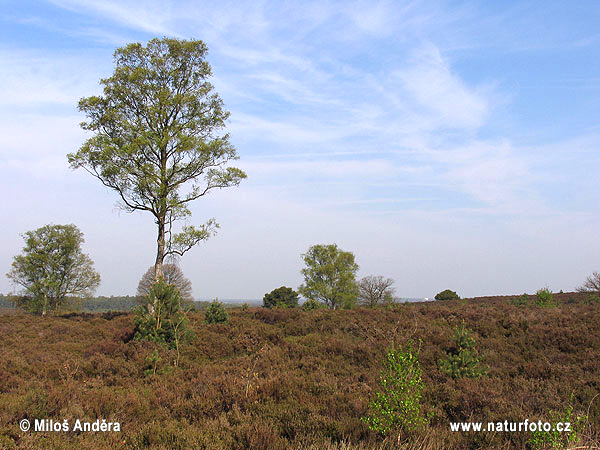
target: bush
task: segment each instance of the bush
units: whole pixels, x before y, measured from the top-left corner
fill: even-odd
[[[280,307],[294,308],[298,306],[298,293],[292,289],[288,287],[283,286],[276,289],[271,292],[264,295],[263,300],[263,306],[267,308]]]
[[[529,304],[529,294],[525,293],[520,296],[510,298],[509,303],[515,306],[528,306]]]
[[[556,306],[556,302],[554,301],[552,292],[547,287],[541,289],[536,292],[536,305],[540,307],[551,307]]]
[[[304,302],[302,306],[302,310],[305,311],[315,310],[321,308],[322,306],[317,300],[313,299],[309,299]]]
[[[412,432],[427,424],[428,418],[423,415],[421,403],[422,393],[424,386],[422,379],[422,373],[418,359],[418,352],[412,349],[412,344],[410,340],[405,348],[395,348],[393,345],[386,355],[380,378],[381,393],[377,391],[375,399],[369,403],[369,415],[361,419],[371,430],[382,434],[386,434],[393,431]]]
[[[460,299],[460,298],[457,293],[451,290],[447,289],[443,291],[442,291],[435,295],[435,300],[456,300]]]
[[[573,395],[571,395],[571,401],[562,413],[561,412],[549,411],[549,421],[552,425],[551,431],[538,430],[534,431],[529,442],[533,449],[543,449],[548,448],[557,449],[568,448],[577,443],[579,437],[584,432],[586,423],[588,419],[587,415],[579,415],[573,418]],[[559,422],[564,424],[569,422],[570,426],[570,431],[562,432],[557,430],[556,426]]]
[[[139,340],[145,339],[171,348],[178,349],[181,343],[191,340],[193,332],[187,327],[188,321],[187,317],[181,306],[181,295],[179,290],[173,285],[167,283],[161,278],[152,285],[147,296],[143,298],[143,304],[135,308],[135,324],[134,339]]]
[[[227,312],[223,304],[216,299],[207,307],[205,314],[205,321],[210,324],[215,323],[226,323],[230,320]]]
[[[440,369],[454,379],[462,377],[475,378],[486,374],[486,369],[480,366],[480,358],[475,347],[475,340],[472,336],[471,332],[463,323],[459,327],[455,328],[454,333],[455,347],[447,354],[447,358],[440,361]]]

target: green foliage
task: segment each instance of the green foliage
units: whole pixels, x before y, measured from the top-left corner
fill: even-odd
[[[244,302],[241,307],[242,311],[247,311],[249,307],[248,303],[246,302]]]
[[[193,332],[189,329],[187,317],[181,305],[181,295],[176,286],[167,283],[163,278],[159,278],[152,286],[148,295],[144,299],[144,303],[135,309],[135,331],[134,338],[138,340],[145,339],[178,351],[181,345],[192,340]]]
[[[558,304],[554,301],[552,292],[547,287],[540,289],[536,292],[536,305],[540,307],[554,307]]]
[[[460,298],[457,293],[449,289],[445,289],[447,290],[442,291],[435,295],[435,300],[456,300],[460,299]]]
[[[162,358],[160,358],[157,348],[146,359],[147,365],[144,371],[144,376],[148,376],[157,374],[158,370],[158,365],[162,362]]]
[[[298,306],[298,293],[292,289],[288,287],[283,286],[266,294],[263,298],[263,306],[268,308],[279,307],[293,308]]]
[[[528,294],[525,293],[520,296],[510,298],[509,303],[516,306],[528,306],[529,304],[529,298]]]
[[[455,347],[447,354],[447,358],[440,361],[440,369],[454,379],[463,377],[474,378],[487,374],[486,368],[482,367],[479,355],[475,347],[476,342],[472,335],[472,331],[465,327],[464,322],[454,330],[454,335]]]
[[[315,245],[310,247],[307,253],[302,255],[306,266],[301,272],[304,277],[304,284],[299,287],[300,293],[306,298],[324,302],[329,309],[350,308],[356,304],[358,295],[358,285],[355,278],[358,268],[353,253],[340,250],[335,243],[328,245]]]
[[[303,311],[307,311],[316,310],[322,308],[322,304],[316,300],[314,299],[307,299],[302,305],[302,309]]]
[[[45,316],[49,311],[58,312],[68,296],[88,296],[95,290],[100,283],[100,275],[94,270],[92,259],[81,251],[81,245],[84,241],[82,232],[74,225],[46,225],[33,231],[27,231],[23,237],[26,243],[22,254],[14,257],[11,270],[6,276],[16,284],[23,288],[22,294],[14,298],[16,305],[21,307],[31,312]]]
[[[569,448],[578,441],[579,438],[584,431],[588,417],[585,415],[578,415],[573,418],[573,395],[571,395],[571,401],[562,412],[548,410],[549,418],[548,422],[552,425],[551,431],[537,430],[532,433],[529,443],[534,450],[550,448],[555,449],[562,449]],[[560,431],[555,428],[558,423],[566,424],[570,423],[570,431]]]
[[[383,434],[395,431],[409,433],[417,430],[428,423],[429,418],[423,415],[421,402],[424,385],[422,378],[422,372],[418,359],[418,351],[414,350],[410,341],[405,348],[397,348],[392,346],[385,356],[384,367],[381,373],[380,380],[381,391],[376,393],[376,397],[369,404],[369,414],[361,419],[366,423],[371,430]]]
[[[183,226],[179,233],[171,232],[172,224],[191,215],[189,204],[214,189],[236,186],[247,176],[241,169],[225,166],[239,157],[224,130],[229,113],[224,109],[223,102],[210,83],[211,67],[205,59],[208,49],[201,40],[151,39],[145,47],[139,43],[132,43],[116,50],[114,57],[116,66],[112,76],[99,81],[104,86],[103,95],[83,98],[79,101],[79,109],[89,119],[80,126],[93,134],[77,152],[67,155],[72,169],[83,168],[103,184],[117,193],[123,209],[130,212],[138,210],[152,213],[158,228],[157,251],[157,268],[168,255],[182,255],[200,242],[210,237],[219,228],[213,218],[199,226]]]
[[[210,324],[215,323],[227,323],[229,320],[229,316],[223,304],[216,299],[206,308],[205,314],[205,322]]]

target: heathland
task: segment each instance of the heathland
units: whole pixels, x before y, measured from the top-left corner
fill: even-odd
[[[394,305],[386,308],[335,310],[268,309],[259,307],[229,309],[230,323],[205,324],[203,311],[189,313],[194,340],[183,348],[178,367],[174,367],[175,351],[133,338],[134,316],[128,313],[75,313],[43,318],[7,309],[0,317],[0,449],[52,449],[236,449],[521,448],[540,448],[545,443],[528,432],[451,432],[450,422],[496,422],[549,421],[565,418],[578,425],[579,433],[568,446],[593,449],[600,435],[600,303],[587,294],[555,294],[558,305],[538,305],[533,296],[483,298]],[[370,430],[361,418],[367,414],[378,387],[384,356],[393,343],[401,347],[411,340],[418,352],[424,386],[422,400],[423,413],[430,417],[428,425],[416,433],[383,437]],[[451,378],[439,365],[455,345],[454,331],[459,325],[470,329],[485,373],[477,377]],[[77,419],[91,422],[97,419],[120,423],[120,432],[22,432],[18,424],[22,420],[48,419],[73,424]]]

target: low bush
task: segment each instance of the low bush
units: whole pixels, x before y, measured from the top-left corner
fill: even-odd
[[[288,287],[283,286],[264,295],[263,300],[263,306],[267,308],[280,307],[293,308],[298,306],[298,293],[292,289]]]
[[[302,310],[305,311],[315,310],[321,308],[323,308],[322,307],[321,303],[314,299],[307,299],[302,305]]]
[[[584,431],[588,419],[587,415],[581,414],[573,417],[573,395],[571,395],[571,400],[567,406],[561,411],[548,411],[548,417],[547,422],[551,424],[551,428],[549,431],[541,430],[534,431],[529,442],[530,446],[534,449],[559,449],[570,448],[577,443],[581,435]],[[569,430],[557,430],[557,423],[565,424],[569,424]]]
[[[205,322],[209,324],[218,323],[227,323],[229,320],[229,316],[223,304],[216,299],[206,308],[205,314]]]
[[[454,330],[454,342],[455,346],[447,353],[447,357],[440,361],[440,369],[454,379],[463,377],[474,378],[479,377],[486,374],[486,370],[482,365],[477,351],[475,348],[475,340],[472,336],[472,331],[465,327],[464,322]]]
[[[548,287],[540,289],[536,292],[536,305],[540,307],[552,307],[557,306],[552,293]]]
[[[362,419],[371,430],[384,435],[394,431],[409,433],[416,431],[428,422],[428,418],[423,414],[421,402],[424,385],[422,379],[422,373],[418,358],[418,352],[412,348],[412,344],[410,341],[404,348],[392,346],[386,354],[383,368],[379,380],[381,391],[377,392],[375,398],[369,404],[369,414]]]
[[[445,289],[447,290],[442,291],[435,295],[435,300],[456,300],[460,299],[460,298],[457,293],[449,289]]]

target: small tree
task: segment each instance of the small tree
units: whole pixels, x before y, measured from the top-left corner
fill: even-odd
[[[308,252],[302,256],[306,266],[301,272],[304,277],[304,284],[299,287],[300,293],[306,298],[324,302],[331,309],[336,309],[342,307],[350,307],[356,303],[358,292],[358,285],[355,278],[358,267],[355,261],[354,255],[350,252],[340,250],[335,243],[330,245],[315,245],[309,248]]]
[[[593,272],[593,274],[587,278],[583,285],[576,290],[579,292],[586,292],[596,294],[600,294],[600,272]]]
[[[442,291],[435,295],[435,299],[438,300],[456,300],[460,299],[460,298],[457,293],[449,289],[445,289],[447,290]]]
[[[77,296],[81,297],[90,296],[100,283],[100,275],[94,270],[92,261],[88,255],[82,252],[81,245],[84,241],[83,234],[75,225],[46,225],[33,231],[27,231],[23,237],[26,243],[22,254],[14,257],[11,271],[6,275],[14,284],[20,285],[23,289],[20,296],[15,297],[17,305],[32,312],[45,316],[50,311],[57,312],[68,296]]]
[[[386,355],[379,382],[382,390],[376,393],[376,398],[369,403],[369,414],[361,419],[374,431],[382,434],[386,434],[393,431],[412,432],[420,428],[428,422],[428,418],[423,414],[421,402],[424,385],[422,379],[422,372],[418,359],[418,352],[412,348],[412,344],[410,341],[405,348],[392,346]]]
[[[192,294],[192,284],[190,280],[186,278],[179,266],[175,264],[163,264],[163,277],[166,283],[175,286],[178,290],[184,304],[190,303],[194,301]],[[140,280],[137,290],[137,296],[142,299],[148,295],[155,281],[155,275],[154,266],[150,266]]]
[[[467,377],[472,378],[479,377],[486,374],[486,369],[482,367],[479,355],[475,347],[476,342],[472,336],[472,332],[463,323],[454,330],[454,335],[455,347],[448,352],[446,359],[440,361],[440,366],[441,370],[453,378]]]
[[[205,312],[205,321],[210,324],[215,323],[227,323],[229,320],[229,316],[223,304],[216,299],[208,306]]]
[[[375,276],[371,275],[362,278],[358,283],[359,291],[358,298],[361,304],[365,306],[372,307],[383,304],[389,304],[393,303],[395,289],[391,286],[394,284],[394,280],[390,278],[385,278],[382,276]]]
[[[553,295],[549,288],[545,287],[546,288],[539,289],[536,293],[536,305],[540,307],[553,307],[557,305],[553,297]]]
[[[288,287],[283,286],[266,294],[263,298],[263,306],[267,308],[280,307],[293,308],[298,306],[298,293],[292,289]]]
[[[153,283],[147,296],[143,298],[143,303],[135,311],[135,331],[134,338],[138,340],[145,339],[176,350],[176,359],[173,365],[178,366],[180,358],[180,350],[182,345],[190,341],[193,337],[193,333],[188,324],[188,319],[181,305],[182,301],[181,294],[175,285],[167,283],[161,276],[157,281]],[[158,354],[154,360],[154,372],[155,374]]]

